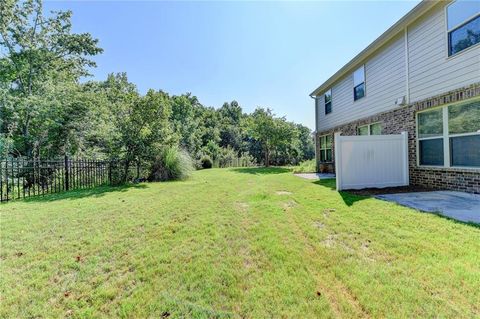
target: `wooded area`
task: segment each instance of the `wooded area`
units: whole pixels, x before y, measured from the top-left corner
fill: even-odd
[[[225,103],[219,108],[202,105],[198,98],[190,93],[175,96],[161,90],[150,89],[146,94],[141,94],[125,73],[110,74],[105,81],[88,80],[90,69],[95,67],[94,56],[102,53],[98,40],[88,33],[77,34],[72,32],[71,11],[43,13],[41,0],[16,1],[7,0],[0,3],[0,158],[17,157],[52,159],[62,158],[66,155],[101,160],[121,160],[127,163],[140,162],[152,165],[165,149],[183,150],[190,155],[197,167],[202,167],[205,162],[224,161],[235,158],[266,165],[295,164],[314,157],[314,148],[310,129],[277,116],[268,108],[259,108],[247,115],[236,101]]]

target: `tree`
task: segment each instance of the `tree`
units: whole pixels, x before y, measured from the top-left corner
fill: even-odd
[[[111,145],[110,155],[124,160],[125,165],[124,178],[127,178],[128,170],[133,161],[149,161],[155,157],[164,145],[173,144],[172,139],[172,132],[169,120],[171,113],[171,102],[167,94],[161,91],[149,90],[145,96],[140,96],[136,90],[135,86],[129,82],[125,74],[118,74],[116,75],[110,75],[107,81],[102,86],[111,106],[111,114],[114,124],[114,130],[113,139]]]
[[[298,138],[300,153],[301,151],[299,161],[303,161],[313,159],[315,156],[315,150],[314,139],[311,130],[307,127],[300,124],[294,124],[296,127],[298,131]]]
[[[239,153],[242,149],[243,139],[242,122],[244,117],[242,109],[236,101],[232,101],[231,103],[224,103],[218,111],[220,119],[220,123],[219,127],[220,133],[220,147],[227,147],[229,146],[236,150]]]
[[[35,145],[39,143],[38,136],[30,133],[37,126],[42,126],[45,114],[51,113],[50,108],[52,104],[45,98],[57,84],[76,84],[80,77],[88,75],[87,67],[94,67],[95,63],[87,58],[103,52],[97,45],[98,41],[88,33],[74,34],[71,30],[71,12],[54,12],[51,16],[47,17],[43,14],[41,0],[27,0],[23,1],[5,0],[0,3],[0,46],[5,53],[0,58],[0,82],[8,85],[9,89],[8,98],[14,101],[14,107],[10,110],[8,120],[13,122],[5,125],[14,125],[17,131],[15,131],[17,148],[22,154],[31,156]],[[47,134],[44,127],[41,136]]]
[[[171,98],[172,104],[172,111],[170,119],[171,123],[172,123],[174,132],[178,135],[180,146],[185,149],[191,154],[196,154],[199,150],[201,146],[200,138],[201,139],[199,128],[200,127],[199,123],[198,110],[201,106],[196,97],[188,94],[178,96],[174,96]]]
[[[228,162],[239,156],[248,157],[253,156],[257,162],[264,161],[267,166],[271,164],[281,165],[294,163],[313,157],[313,146],[309,128],[286,121],[284,117],[276,117],[271,110],[259,108],[251,114],[244,113],[238,102],[224,103],[219,109],[203,106],[196,97],[189,93],[171,97],[166,92],[150,90],[146,95],[141,95],[134,84],[128,81],[126,73],[110,74],[105,81],[79,82],[88,75],[88,69],[95,66],[92,57],[102,52],[97,41],[89,33],[76,34],[72,32],[71,11],[53,13],[46,15],[42,12],[42,0],[1,0],[0,5],[0,156],[19,156],[53,158],[66,154],[76,156],[119,159],[126,163],[126,173],[132,161],[150,162],[158,157],[158,152],[168,146],[177,146],[188,151],[193,158],[200,159],[205,153],[218,161]]]

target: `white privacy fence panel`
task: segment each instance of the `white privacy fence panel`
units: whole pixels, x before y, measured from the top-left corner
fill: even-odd
[[[341,136],[340,133],[336,133],[334,142],[335,152],[335,163],[337,190],[347,189],[378,188],[397,186],[404,186],[409,184],[408,159],[408,136],[405,131],[401,134],[397,135],[344,136]]]

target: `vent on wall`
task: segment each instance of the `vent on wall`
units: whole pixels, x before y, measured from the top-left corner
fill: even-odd
[[[401,97],[396,99],[395,104],[396,105],[400,106],[404,106],[406,104],[406,100],[405,96],[403,96]]]

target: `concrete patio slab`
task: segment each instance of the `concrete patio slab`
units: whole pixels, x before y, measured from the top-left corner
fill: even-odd
[[[416,209],[421,211],[439,213],[443,215],[460,221],[467,222],[480,223],[480,195],[453,191],[434,191],[430,192],[421,192],[394,194],[377,195],[376,198],[398,203],[398,204]]]
[[[296,173],[298,174],[294,174],[294,175],[302,178],[314,180],[323,179],[328,179],[335,178],[335,174],[327,173]]]

